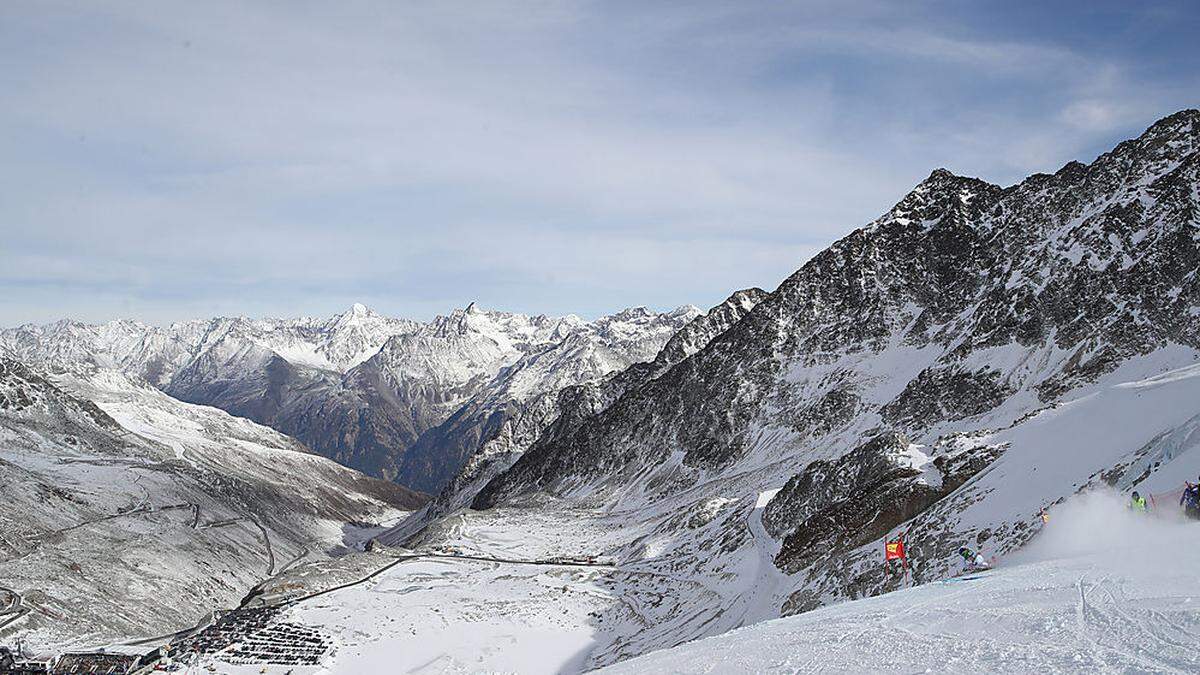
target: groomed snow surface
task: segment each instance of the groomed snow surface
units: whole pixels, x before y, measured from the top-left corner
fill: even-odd
[[[1050,522],[1030,546],[974,579],[941,581],[872,598],[827,607],[799,616],[774,620],[643,656],[600,671],[606,674],[876,672],[915,673],[1200,672],[1200,523],[1179,520],[1175,504],[1159,504],[1158,518],[1134,513],[1125,508],[1123,495],[1095,491],[1073,499],[1052,512]]]

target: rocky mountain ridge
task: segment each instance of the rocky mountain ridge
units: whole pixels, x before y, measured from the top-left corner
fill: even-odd
[[[69,321],[0,331],[0,350],[52,372],[90,373],[110,368],[146,380],[180,400],[214,406],[269,426],[301,440],[321,454],[352,467],[426,491],[436,491],[456,473],[486,430],[503,422],[506,412],[536,396],[601,377],[652,356],[671,335],[699,312],[687,306],[661,315],[639,307],[587,322],[573,315],[559,318],[482,310],[474,304],[426,323],[384,317],[359,304],[330,319],[267,319],[225,318],[177,323],[163,329],[125,320],[93,326]]]
[[[767,294],[760,289],[752,288],[736,292],[719,305],[693,318],[672,334],[655,354],[637,353],[635,361],[603,378],[574,377],[575,385],[569,379],[537,378],[531,381],[542,383],[541,388],[515,387],[509,384],[513,374],[520,375],[528,368],[546,369],[545,363],[587,364],[589,360],[578,355],[579,346],[570,340],[513,366],[498,380],[503,383],[504,396],[481,397],[478,408],[466,407],[449,420],[446,425],[460,424],[460,413],[474,414],[476,420],[486,419],[475,442],[465,455],[461,470],[422,510],[400,526],[382,536],[381,541],[392,545],[404,543],[432,521],[470,503],[482,486],[509,467],[533,444],[550,442],[599,411],[627,389],[657,377],[679,361],[703,347],[708,341],[735,323]],[[628,310],[624,316],[635,312],[645,319],[653,316],[644,310]],[[502,414],[494,407],[497,403],[507,405]],[[693,312],[677,312],[681,316],[692,316]]]
[[[829,424],[863,415],[905,431],[920,432],[992,410],[1021,390],[1037,395],[1029,409],[1115,368],[1122,359],[1144,354],[1171,341],[1193,348],[1198,346],[1196,215],[1198,112],[1184,111],[1157,123],[1136,141],[1127,141],[1087,166],[1072,162],[1052,176],[1040,174],[1007,189],[938,169],[884,216],[817,255],[733,327],[651,384],[652,390],[614,402],[597,426],[619,417],[643,422],[647,431],[665,435],[659,448],[680,447],[687,466],[716,469],[742,457],[752,420],[789,427],[798,437],[813,433],[813,423]],[[575,431],[575,439],[527,456],[478,500],[485,507],[510,491],[510,482],[541,488],[569,483],[573,475],[663,459],[664,449],[649,458],[632,453],[628,438],[611,445],[590,463],[578,462],[579,452],[612,441],[611,431],[592,441],[589,426]],[[848,371],[827,366],[854,354],[867,356],[898,348],[924,352],[924,367],[872,411]],[[1004,372],[996,365],[969,368],[972,355],[1012,345],[1017,349],[1050,348],[1058,360],[1045,367]],[[564,453],[572,455],[572,467],[563,472]]]

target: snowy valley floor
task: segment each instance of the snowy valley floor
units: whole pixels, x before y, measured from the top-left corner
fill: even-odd
[[[630,539],[629,528],[615,527],[608,518],[530,509],[499,509],[485,513],[471,513],[450,520],[440,534],[438,546],[413,552],[413,560],[399,551],[386,553],[404,558],[370,580],[293,604],[278,620],[313,627],[330,637],[333,648],[320,667],[296,667],[293,673],[576,673],[698,636],[716,634],[736,625],[732,612],[721,613],[718,608],[736,606],[741,617],[750,610],[736,595],[761,583],[758,564],[748,565],[745,575],[716,580],[674,573],[658,565],[636,562],[618,565],[608,558],[586,560],[589,551],[577,550],[582,540],[602,552]],[[218,653],[197,664],[200,672],[258,673],[261,665],[232,665]],[[314,585],[312,573],[299,568],[275,586]],[[781,598],[763,596],[764,604],[777,606]],[[291,668],[268,666],[267,672],[285,672]],[[743,552],[757,556],[757,548],[748,545]],[[494,558],[474,561],[463,556]],[[754,508],[752,496],[745,506]]]
[[[790,618],[767,621],[618,663],[601,673],[979,672],[1195,672],[1200,669],[1200,532],[1200,523],[1130,515],[1116,496],[1100,493],[1073,500],[1053,511],[1051,525],[1032,544],[977,579],[935,582],[882,596],[835,605]],[[334,648],[320,667],[294,668],[294,674],[357,673],[575,673],[585,669],[597,650],[611,649],[612,626],[599,619],[621,603],[612,587],[613,568],[544,566],[459,560],[424,559],[401,562],[372,581],[299,603],[286,611],[283,620],[316,627],[332,637]],[[210,658],[194,672],[258,673],[261,666],[236,666]],[[658,602],[672,602],[673,587],[667,584]],[[287,672],[288,668],[269,666],[265,672]],[[654,617],[653,606],[637,608]]]

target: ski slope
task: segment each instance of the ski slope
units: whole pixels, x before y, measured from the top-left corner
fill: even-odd
[[[1200,523],[1134,515],[1124,508],[1121,497],[1108,492],[1080,496],[1051,513],[1051,522],[1031,545],[974,580],[944,580],[867,599],[829,606],[794,617],[763,622],[719,636],[652,653],[599,671],[610,675],[668,673],[931,672],[935,673],[1196,672],[1200,669],[1200,545]],[[1165,516],[1175,516],[1175,505],[1159,505]]]

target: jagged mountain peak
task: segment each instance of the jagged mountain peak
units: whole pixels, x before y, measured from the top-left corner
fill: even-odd
[[[1195,110],[1184,110],[1157,121],[1136,138],[1122,142],[1112,150],[1101,155],[1089,165],[1088,180],[1101,190],[1110,189],[1120,184],[1132,187],[1141,184],[1147,184],[1172,171],[1187,157],[1196,153],[1200,146],[1200,114]]]
[[[1056,179],[1069,182],[1075,182],[1081,179],[1085,176],[1088,169],[1088,165],[1076,160],[1070,160],[1063,167],[1053,174]]]
[[[1144,140],[1166,138],[1179,138],[1188,137],[1195,138],[1200,132],[1200,109],[1184,109],[1160,119],[1149,127],[1138,140]]]
[[[379,316],[375,311],[363,304],[355,302],[342,316],[343,316],[349,319],[360,319],[370,317],[375,317]]]
[[[355,302],[350,308],[324,322],[331,330],[335,330],[368,325],[392,322],[405,322],[405,319],[396,319],[384,316],[364,304]],[[300,323],[308,323],[304,320],[299,320]]]
[[[758,287],[752,287],[740,290],[733,293],[725,300],[717,307],[740,307],[748,310],[758,303],[768,295],[768,292]]]
[[[651,310],[644,305],[637,306],[626,308],[612,315],[613,319],[626,320],[649,316],[652,314]]]
[[[973,177],[959,175],[945,168],[935,169],[876,223],[893,222],[925,228],[946,224],[969,225],[987,230],[991,220],[983,217],[1001,198],[1028,201],[1054,201],[1057,209],[1075,205],[1076,211],[1114,196],[1123,185],[1126,190],[1149,184],[1174,170],[1200,147],[1200,112],[1189,108],[1158,120],[1136,138],[1119,143],[1114,149],[1099,156],[1090,164],[1072,160],[1053,174],[1035,173],[1016,185],[1007,188]]]
[[[686,304],[677,307],[666,314],[674,318],[683,317],[690,319],[701,315],[705,312],[695,305],[690,304]]]
[[[969,221],[982,210],[987,208],[1003,192],[1003,188],[977,178],[958,175],[941,168],[934,171],[910,192],[876,223],[895,222],[922,230],[949,222],[960,223]]]
[[[453,310],[450,314],[437,316],[427,324],[417,331],[416,335],[423,338],[434,337],[441,339],[485,334],[495,338],[504,333],[506,326],[528,323],[524,315],[493,311],[482,309],[473,302],[463,308]]]

